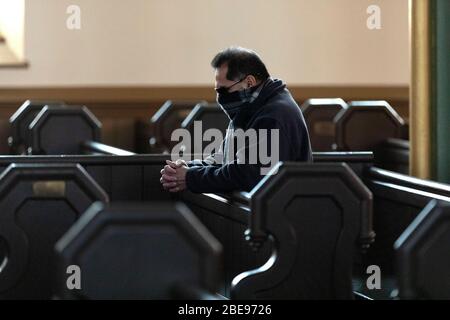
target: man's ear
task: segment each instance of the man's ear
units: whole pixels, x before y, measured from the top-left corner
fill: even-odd
[[[247,82],[247,88],[249,88],[255,86],[257,84],[257,80],[256,79],[253,75],[249,75],[246,80]]]

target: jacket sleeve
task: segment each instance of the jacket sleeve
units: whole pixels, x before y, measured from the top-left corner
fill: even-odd
[[[222,141],[219,149],[217,153],[213,153],[209,155],[204,159],[203,160],[199,159],[195,159],[187,162],[187,166],[191,168],[193,167],[197,167],[214,166],[219,167],[222,163],[223,155],[223,151],[224,141]]]
[[[188,169],[186,177],[186,185],[189,190],[196,193],[215,193],[237,191],[249,191],[264,177],[268,170],[268,167],[272,167],[279,161],[288,160],[290,155],[290,142],[285,131],[275,119],[269,118],[261,118],[255,124],[254,128],[258,133],[260,129],[267,129],[267,135],[258,135],[258,140],[256,144],[245,144],[244,148],[236,152],[243,156],[221,166],[210,165],[202,166],[193,166]],[[265,154],[270,155],[270,159],[275,159],[274,163],[261,162],[259,151],[262,144],[266,144],[267,148]],[[257,152],[257,159],[256,163],[249,160],[251,152]],[[272,139],[271,133],[274,128],[278,133],[278,139]],[[272,157],[275,152],[277,157]],[[266,170],[261,169],[266,168]]]

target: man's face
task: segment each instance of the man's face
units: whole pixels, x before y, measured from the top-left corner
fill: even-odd
[[[215,70],[215,88],[225,87],[229,87],[232,86],[229,90],[228,92],[233,92],[242,90],[246,88],[246,82],[242,81],[236,84],[236,80],[230,80],[226,78],[226,77],[228,70],[228,66],[225,64],[220,67],[216,69]]]

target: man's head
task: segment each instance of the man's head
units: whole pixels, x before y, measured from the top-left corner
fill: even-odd
[[[216,81],[215,85],[216,89],[223,88],[228,92],[234,92],[253,87],[270,77],[266,67],[257,53],[251,50],[240,47],[230,47],[218,53],[212,60],[211,65],[215,70],[216,77]]]

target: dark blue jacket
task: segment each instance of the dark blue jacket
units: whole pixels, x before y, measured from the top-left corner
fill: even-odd
[[[279,129],[278,149],[279,153],[279,161],[312,161],[312,152],[307,128],[301,110],[281,80],[269,79],[261,85],[264,86],[255,101],[241,106],[238,111],[228,115],[231,120],[231,127],[246,130],[252,128],[256,130],[263,129]],[[261,172],[262,163],[251,164],[246,161],[242,162],[237,159],[228,159],[222,164],[207,164],[207,162],[191,162],[186,177],[187,188],[192,192],[201,193],[215,193],[237,191],[250,191],[264,176]],[[269,138],[257,143],[266,143],[269,153],[273,149]],[[246,149],[251,149],[250,145],[246,145]],[[226,140],[232,139],[227,134]],[[227,140],[226,144],[231,142]]]

